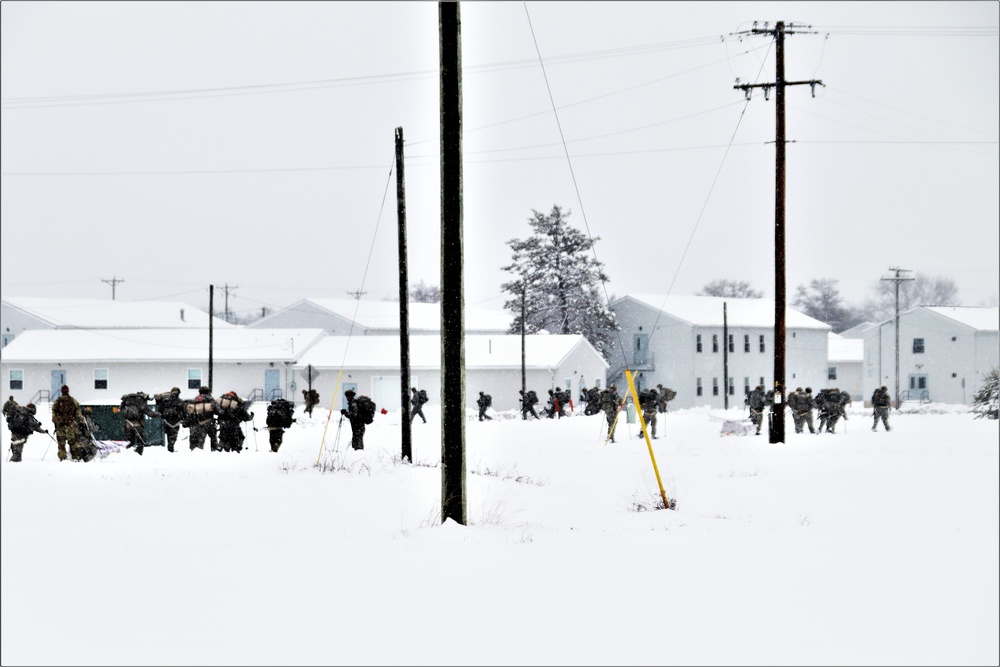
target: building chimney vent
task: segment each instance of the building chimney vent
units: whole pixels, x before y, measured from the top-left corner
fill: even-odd
[[[180,310],[180,317],[181,321],[185,321],[185,311],[182,307]]]

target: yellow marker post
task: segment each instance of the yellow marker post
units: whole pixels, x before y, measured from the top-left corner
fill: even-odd
[[[327,420],[324,429],[316,464],[318,467],[320,464],[322,453],[324,447],[327,430],[332,416],[339,392],[339,388],[341,385],[341,378],[344,370],[341,368],[338,374],[337,380],[333,394]]]
[[[671,509],[676,509],[676,502],[672,503],[667,497],[661,479],[656,462],[650,439],[637,393],[631,371],[626,368],[625,373],[633,399],[639,419],[640,424],[647,446],[649,452],[661,495],[664,504],[664,508]]]

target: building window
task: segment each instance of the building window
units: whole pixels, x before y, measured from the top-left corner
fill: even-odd
[[[750,382],[749,377],[745,377],[744,380],[744,392],[745,396],[749,395],[750,391]]]
[[[828,370],[828,380],[836,380],[837,378],[837,367],[833,366],[835,367],[829,367]]]
[[[187,387],[189,389],[193,389],[198,390],[202,385],[202,373],[201,369],[188,369],[187,376],[188,376]]]
[[[750,351],[750,338],[749,334],[748,334],[744,336],[744,352],[749,353]]]
[[[697,334],[696,337],[696,352],[700,353],[703,351],[702,344],[702,338],[701,334]]]
[[[765,350],[765,339],[764,335],[760,335],[759,338],[759,352],[764,354]]]
[[[100,390],[106,390],[108,387],[108,369],[94,369],[94,388]]]
[[[715,377],[714,379],[713,377],[713,382],[712,395],[714,396],[718,396],[719,394],[719,382],[717,377]]]
[[[596,389],[601,389],[601,378],[597,377],[599,378],[595,378],[594,387],[598,388]]]
[[[924,338],[914,338],[912,350],[914,354],[925,353]]]
[[[23,390],[23,380],[24,370],[12,370],[9,371],[9,390]]]
[[[735,394],[735,389],[734,378],[729,376],[728,381],[728,392],[730,396],[736,395]]]
[[[728,351],[731,353],[735,352],[734,351],[734,338],[733,334],[729,334],[728,337]]]
[[[759,384],[762,388],[763,387],[765,386],[764,377],[762,376],[761,375]]]
[[[2,337],[2,345],[0,345],[0,346],[5,347],[14,339],[14,335],[10,335],[4,334]]]
[[[713,353],[717,353],[719,350],[718,336],[717,334],[713,334],[712,339],[712,343]]]
[[[697,396],[701,396],[703,395],[703,391],[702,378],[696,378],[696,394]]]

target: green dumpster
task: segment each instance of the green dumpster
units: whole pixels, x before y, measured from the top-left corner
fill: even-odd
[[[116,405],[81,405],[82,410],[90,410],[90,416],[94,424],[94,437],[98,440],[126,440],[124,432],[124,420],[120,414],[120,407]],[[154,418],[146,416],[145,421],[145,446],[161,446],[165,444],[163,422],[159,417]]]

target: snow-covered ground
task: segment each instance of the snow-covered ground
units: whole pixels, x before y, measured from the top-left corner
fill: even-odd
[[[468,526],[440,522],[441,479],[439,413],[428,405],[429,424],[413,424],[414,464],[400,464],[399,415],[377,415],[360,453],[349,449],[350,426],[320,410],[291,427],[279,454],[270,453],[265,431],[249,432],[243,454],[189,451],[184,435],[178,454],[150,447],[143,456],[123,450],[89,463],[59,462],[49,436],[33,434],[21,463],[2,464],[1,663],[7,665],[139,665],[522,664],[997,665],[1000,660],[1000,474],[997,421],[976,420],[961,406],[931,405],[891,415],[892,431],[872,433],[870,412],[857,407],[835,435],[788,434],[787,443],[770,445],[766,436],[721,436],[723,421],[743,419],[743,412],[694,409],[661,415],[652,451],[668,496],[677,500],[677,511],[654,509],[661,500],[652,459],[636,424],[620,424],[617,443],[604,445],[604,416],[523,422],[508,413],[480,424],[471,413],[466,434]],[[3,426],[4,454],[11,438]]]

